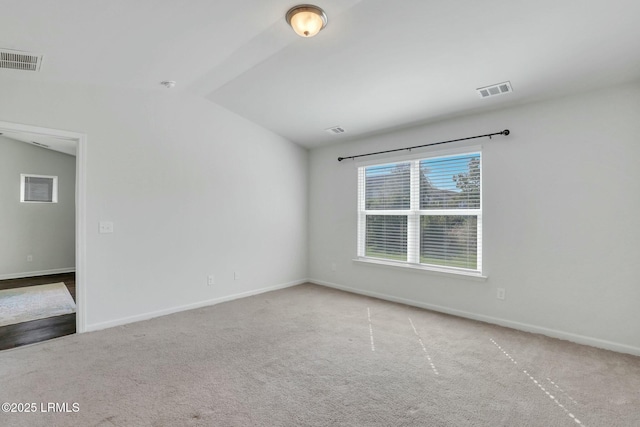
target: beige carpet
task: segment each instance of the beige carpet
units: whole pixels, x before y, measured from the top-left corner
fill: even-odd
[[[4,326],[14,324],[66,314],[75,313],[76,305],[64,282],[50,284],[24,287],[4,290],[0,290],[0,326]]]
[[[70,336],[33,346],[0,352],[0,402],[37,403],[37,413],[0,413],[0,426],[327,426],[583,426],[640,426],[640,358],[634,357],[418,309],[312,285],[303,285],[236,301],[97,332]],[[45,411],[51,403],[70,412]]]

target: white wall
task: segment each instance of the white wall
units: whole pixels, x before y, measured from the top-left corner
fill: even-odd
[[[87,133],[87,164],[86,314],[87,329],[94,329],[135,320],[228,297],[304,280],[307,270],[307,151],[211,103],[162,88],[148,92],[109,88],[52,85],[34,82],[28,84],[3,78],[0,82],[0,120]],[[98,234],[99,220],[114,221],[115,234]],[[207,287],[207,276],[215,274],[216,285]],[[232,279],[234,270],[238,272],[237,280]]]
[[[640,355],[640,280],[637,266],[640,259],[640,228],[637,223],[640,205],[640,84],[635,83],[553,101],[542,102],[451,120],[310,151],[310,277],[316,282],[355,290],[519,328]],[[356,254],[356,169],[351,161],[337,162],[338,157],[500,131],[509,128],[511,136],[471,141],[466,145],[483,145],[484,248],[483,262],[488,278],[485,282],[351,262]],[[496,288],[506,288],[506,301],[496,300]],[[330,271],[335,261],[338,271]]]
[[[26,277],[30,275],[74,270],[75,262],[75,157],[10,139],[0,136],[0,278]],[[58,203],[20,203],[20,174],[52,175],[58,177]],[[27,255],[32,255],[32,261],[27,261]]]

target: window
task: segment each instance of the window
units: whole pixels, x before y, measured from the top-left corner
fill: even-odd
[[[21,182],[20,201],[23,202],[50,203],[57,203],[58,190],[57,186],[58,182],[58,176],[49,176],[25,174],[21,174]]]
[[[481,153],[475,152],[443,157],[436,157],[363,167],[358,168],[358,257],[367,260],[376,260],[432,269],[481,274],[482,266]]]

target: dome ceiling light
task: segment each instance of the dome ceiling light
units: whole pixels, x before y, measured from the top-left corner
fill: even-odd
[[[286,21],[299,36],[303,37],[313,37],[327,25],[327,17],[324,11],[317,6],[305,4],[306,5],[301,5],[295,6],[288,11],[286,15]]]

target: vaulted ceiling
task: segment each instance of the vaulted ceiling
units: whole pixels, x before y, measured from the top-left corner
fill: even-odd
[[[283,15],[297,3],[287,0],[198,0],[178,1],[156,0],[1,0],[0,47],[44,54],[43,68],[37,74],[0,69],[0,79],[41,80],[51,82],[108,85],[160,91],[167,90],[158,83],[174,79],[178,84],[173,90],[203,97],[308,148],[403,126],[577,92],[640,78],[640,2],[633,0],[587,1],[581,0],[539,0],[534,2],[514,0],[316,0],[328,15],[328,25],[316,38],[301,39],[288,27]],[[509,80],[514,88],[512,93],[482,100],[474,89]],[[325,129],[340,125],[347,131],[340,136],[331,136]]]

